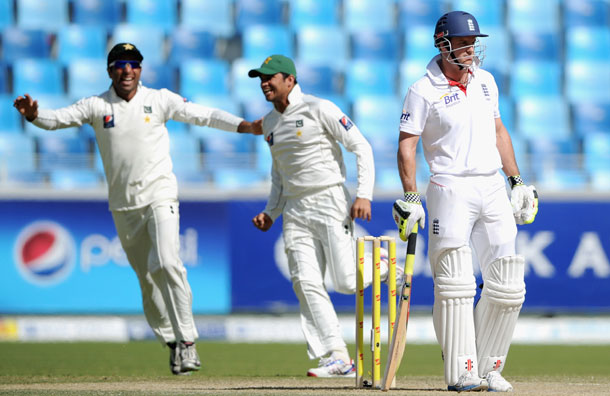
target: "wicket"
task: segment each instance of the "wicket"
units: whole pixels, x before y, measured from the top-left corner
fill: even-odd
[[[390,345],[396,317],[396,300],[397,296],[396,285],[396,240],[392,237],[382,236],[380,237],[366,236],[357,238],[357,282],[356,305],[356,387],[361,388],[365,386],[364,375],[364,338],[363,334],[364,320],[364,262],[365,242],[373,241],[372,289],[372,326],[370,336],[372,359],[372,388],[380,388],[381,382],[381,352],[380,348],[381,340],[380,334],[381,306],[380,251],[382,242],[387,242],[388,250],[388,327],[388,345]]]

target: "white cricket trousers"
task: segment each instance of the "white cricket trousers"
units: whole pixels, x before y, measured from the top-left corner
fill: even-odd
[[[345,294],[354,294],[356,285],[355,244],[353,234],[353,221],[350,216],[351,198],[346,188],[342,185],[334,185],[301,197],[288,199],[283,212],[283,235],[291,279],[295,293],[299,300],[302,330],[308,346],[308,354],[311,359],[319,358],[335,350],[346,348],[337,316],[324,283],[324,274],[328,271],[336,291]]]
[[[192,313],[192,295],[184,266],[179,256],[179,203],[175,200],[166,200],[133,210],[112,212],[117,232],[129,262],[136,274],[140,283],[144,313],[148,323],[161,343],[180,341],[194,341],[198,336]]]

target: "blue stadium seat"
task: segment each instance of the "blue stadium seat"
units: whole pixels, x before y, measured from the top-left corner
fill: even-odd
[[[510,60],[512,59],[510,41],[510,36],[505,28],[489,28],[484,31],[484,33],[489,35],[489,37],[480,38],[481,44],[485,45],[485,56],[482,65],[483,68],[491,68],[499,70],[503,72],[509,72],[511,64]]]
[[[258,98],[264,100],[264,98],[260,86],[260,78],[250,78],[248,75],[249,70],[260,67],[264,60],[264,58],[260,59],[250,59],[240,58],[235,60],[231,64],[231,68],[230,72],[231,80],[232,94],[235,99],[240,102],[248,102]],[[298,77],[298,69],[297,71],[297,79]]]
[[[73,14],[73,23],[90,26],[92,25],[101,26],[109,30],[121,22],[122,14],[122,0],[72,0]]]
[[[339,94],[340,73],[337,73],[335,69],[330,66],[324,65],[313,65],[298,63],[296,65],[297,70],[298,82],[304,92],[308,94],[317,95],[335,95]]]
[[[530,169],[530,165],[528,161],[528,146],[527,139],[522,138],[520,135],[513,133],[509,130],[516,161],[520,171],[523,176],[529,173]]]
[[[598,191],[602,191],[606,192],[610,191],[610,169],[597,169],[589,172],[590,178],[590,185],[593,190]]]
[[[429,61],[427,60],[403,60],[400,64],[399,68],[400,82],[400,92],[397,94],[404,99],[404,97],[407,93],[410,86],[426,74],[426,67]]]
[[[561,38],[557,34],[546,32],[515,32],[513,35],[513,59],[518,61],[523,60],[548,61],[559,61],[562,54]]]
[[[381,163],[385,160],[390,160],[395,167],[396,155],[398,147],[399,123],[402,111],[402,101],[395,96],[391,95],[385,96],[363,96],[357,99],[353,103],[353,120],[372,146],[375,154],[376,163]]]
[[[176,81],[177,80],[176,69],[171,63],[151,63],[147,62],[142,65],[141,80],[144,85],[150,88],[159,89],[165,88],[178,93]]]
[[[52,36],[42,30],[18,29],[20,28],[8,27],[2,33],[2,57],[4,61],[9,63],[19,59],[30,58],[46,58],[50,57]]]
[[[395,0],[343,0],[343,25],[347,31],[352,33],[367,30],[372,30],[385,31],[392,30],[396,27],[395,22],[395,15],[394,10]]]
[[[596,60],[610,62],[610,53],[608,50],[610,47],[610,27],[606,26],[602,27],[586,27],[575,27],[567,29],[565,35],[565,55],[567,61],[578,61],[587,60],[598,61]]]
[[[507,26],[510,32],[529,31],[547,31],[559,33],[561,24],[559,0],[539,0],[535,1],[527,0],[507,0]]]
[[[415,60],[428,62],[435,56],[439,54],[439,50],[434,46],[433,31],[427,26],[416,26],[406,29],[404,36],[404,54],[403,59],[411,61]]]
[[[172,159],[174,173],[185,175],[200,172],[202,171],[201,143],[198,137],[187,134],[170,135],[170,155]]]
[[[233,169],[217,168],[212,171],[212,177],[214,185],[218,188],[226,190],[236,190],[243,191],[244,188],[251,188],[260,186],[268,179],[268,175],[256,169]]]
[[[107,33],[104,27],[97,25],[67,25],[60,28],[57,37],[57,58],[64,66],[74,60],[86,58],[89,59],[103,59],[107,57],[106,49]]]
[[[162,28],[154,26],[138,26],[126,24],[118,24],[112,31],[111,46],[121,42],[129,42],[135,44],[143,56],[145,63],[160,63],[165,61],[165,54],[163,49],[165,48],[165,34]]]
[[[509,91],[509,76],[511,74],[507,72],[504,68],[500,69],[494,66],[487,67],[484,64],[482,68],[492,74],[497,85],[500,96],[508,95]]]
[[[259,88],[258,99],[248,100],[244,101],[242,106],[243,108],[243,116],[245,119],[250,121],[259,119],[267,114],[273,109],[273,105],[265,100],[261,93]]]
[[[36,137],[36,151],[39,155],[38,168],[44,171],[49,171],[54,169],[65,168],[77,169],[90,167],[91,158],[90,153],[89,140],[76,136],[64,136],[59,132],[51,132],[44,135],[40,135]]]
[[[487,0],[483,1],[477,0],[454,0],[452,8],[454,10],[462,10],[470,13],[475,16],[482,32],[486,32],[488,28],[502,28],[504,25],[504,0]]]
[[[575,131],[577,135],[582,136],[592,133],[602,132],[610,135],[610,102],[578,102],[572,104],[572,118]]]
[[[352,100],[359,96],[366,95],[395,95],[395,83],[398,79],[398,66],[395,62],[387,61],[363,60],[353,60],[347,67],[345,75],[345,95]]]
[[[181,0],[180,16],[181,26],[193,30],[205,30],[221,37],[230,37],[235,32],[233,21],[233,0],[216,0],[212,1],[206,0]]]
[[[241,116],[241,110],[239,104],[229,95],[212,94],[205,95],[199,94],[190,99],[192,102],[207,107],[220,109],[230,113],[236,116]],[[189,127],[190,134],[198,137],[207,136],[212,133],[220,135],[231,133],[229,132],[198,126],[191,124]],[[255,118],[246,118],[251,121]],[[251,101],[255,103],[255,100]]]
[[[579,142],[575,139],[570,137],[560,138],[553,138],[546,136],[538,136],[529,140],[529,151],[537,168],[552,169],[574,169],[578,168],[580,159],[577,155],[579,152]]]
[[[223,168],[246,169],[252,168],[255,164],[254,146],[256,140],[262,137],[249,134],[241,134],[208,128],[200,133],[202,141],[204,169],[219,169]]]
[[[569,113],[568,106],[563,97],[557,96],[544,96],[542,97],[524,97],[519,99],[516,103],[515,114],[517,122],[516,128],[516,132],[526,138],[547,137],[557,139],[567,138],[571,132],[569,121]]]
[[[517,100],[522,97],[527,96],[557,96],[561,95],[561,85],[562,81],[561,66],[559,63],[550,61],[518,61],[513,63],[513,69],[510,88],[511,95]]]
[[[126,23],[138,26],[155,26],[162,29],[166,32],[172,31],[177,23],[177,0],[130,0],[125,2],[126,6]]]
[[[340,24],[338,16],[339,0],[290,0],[290,24],[293,26],[318,25],[338,25]]]
[[[235,25],[238,31],[242,31],[247,27],[254,25],[269,25],[282,24],[283,4],[283,0],[235,0]]]
[[[14,101],[14,97],[10,95],[6,94],[0,94],[0,133],[3,134],[19,134],[22,132],[21,117],[22,117],[19,113],[13,106]]]
[[[111,81],[108,75],[106,67],[107,62],[105,58],[99,59],[79,59],[71,61],[68,65],[68,95],[75,101],[81,98],[100,94],[108,90],[111,84]]]
[[[14,4],[13,0],[2,0],[0,3],[0,31],[7,27],[8,27],[14,24]]]
[[[399,8],[399,26],[403,29],[408,29],[418,25],[430,28],[429,29],[431,41],[434,32],[434,28],[438,19],[445,13],[449,11],[445,6],[445,0],[397,0]]]
[[[229,93],[228,81],[229,65],[226,61],[216,59],[202,60],[193,59],[182,62],[179,68],[180,93],[187,98],[192,98],[199,94],[209,94],[224,95]]]
[[[292,31],[287,26],[281,25],[252,25],[243,27],[242,41],[243,57],[251,59],[264,59],[268,56],[274,54],[281,54],[292,58],[294,50]]]
[[[18,27],[26,29],[41,29],[50,32],[55,32],[65,25],[69,23],[69,17],[68,0],[16,0],[16,6],[17,14],[16,23]]]
[[[564,27],[583,26],[591,27],[594,26],[610,26],[610,3],[606,0],[563,0],[563,19]]]
[[[22,95],[28,93],[34,97],[43,94],[63,94],[63,73],[61,65],[56,61],[49,59],[23,59],[19,60],[15,60],[13,64],[13,93],[17,95]]]
[[[52,188],[63,190],[94,189],[103,187],[101,173],[93,169],[81,168],[79,169],[53,169],[49,170],[49,182]]]
[[[308,26],[297,29],[297,46],[298,60],[305,63],[316,64],[325,64],[341,68],[345,66],[348,60],[348,37],[341,27],[335,26]]]
[[[384,31],[364,30],[354,32],[351,36],[351,52],[352,58],[359,59],[382,60],[399,61],[401,57],[400,50],[399,39],[398,34],[394,31]]]
[[[610,171],[610,132],[591,132],[583,136],[583,151],[586,169],[592,172],[599,169]]]
[[[4,168],[10,170],[34,171],[36,167],[35,154],[35,142],[33,138],[24,134],[4,133],[0,133],[0,168]]]
[[[606,102],[610,101],[610,91],[608,88],[610,85],[610,74],[608,71],[610,67],[610,62],[604,61],[568,61],[565,67],[565,93],[567,98],[570,102],[587,101],[602,101]]]
[[[7,65],[1,61],[0,62],[0,95],[1,95],[8,91],[9,77],[9,69]]]
[[[565,191],[571,191],[586,190],[589,186],[589,182],[587,174],[585,171],[578,169],[552,169],[536,168],[536,187],[542,191],[546,190]]]
[[[193,30],[186,28],[178,28],[172,32],[169,39],[170,43],[170,52],[168,62],[176,66],[182,62],[189,59],[214,58],[216,47],[216,38],[213,33],[207,31]]]

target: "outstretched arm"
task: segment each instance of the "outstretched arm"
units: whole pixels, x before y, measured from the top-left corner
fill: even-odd
[[[15,100],[13,106],[30,122],[34,120],[38,117],[38,102],[32,99],[29,94],[26,93],[24,96],[18,96]]]
[[[263,132],[262,127],[262,122],[262,118],[252,122],[246,121],[245,120],[240,123],[237,130],[240,133],[250,133],[256,135],[262,135]]]

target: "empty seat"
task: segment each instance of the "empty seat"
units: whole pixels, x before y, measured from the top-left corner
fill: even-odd
[[[68,65],[68,95],[74,100],[94,95],[98,95],[108,90],[112,82],[108,76],[106,67],[107,61],[103,59],[85,59],[73,60]]]
[[[583,136],[583,144],[584,164],[587,170],[592,171],[603,169],[610,171],[610,133],[596,132],[591,132]]]
[[[590,133],[602,132],[610,135],[610,102],[578,102],[572,105],[572,118],[575,132],[580,136],[584,136]]]
[[[249,121],[256,120],[266,115],[273,109],[273,105],[269,102],[267,102],[259,91],[258,96],[259,99],[255,98],[251,100],[244,101],[242,106],[243,110],[243,117]]]
[[[594,26],[610,26],[610,3],[606,0],[563,0],[563,22],[565,27],[580,26],[585,26],[589,27]]]
[[[170,51],[168,61],[173,65],[178,66],[182,62],[189,59],[214,58],[216,46],[216,37],[210,32],[206,31],[194,30],[186,28],[174,29],[169,39],[170,45]]]
[[[233,189],[242,191],[245,188],[261,187],[264,182],[268,179],[268,175],[256,169],[231,169],[220,168],[212,170],[212,175],[213,183],[217,188],[231,190]]]
[[[250,78],[248,75],[249,70],[260,67],[264,59],[249,59],[239,58],[232,62],[230,68],[231,68],[230,72],[232,92],[233,97],[239,102],[256,100],[259,98],[264,99],[260,86],[260,78]],[[298,78],[298,69],[297,71],[297,80]]]
[[[396,20],[394,10],[395,0],[343,0],[343,24],[348,32],[356,32],[366,30],[378,30],[382,31],[393,30],[396,25]]]
[[[46,58],[50,57],[52,36],[42,30],[34,29],[23,29],[8,27],[2,33],[2,57],[5,62],[11,62],[25,58]]]
[[[550,169],[536,168],[536,187],[542,190],[560,191],[573,190],[586,190],[589,185],[588,175],[585,171],[578,169]]]
[[[199,94],[209,94],[224,95],[229,93],[228,81],[229,69],[229,65],[226,61],[218,60],[194,60],[183,61],[179,69],[180,93],[187,98],[192,98]]]
[[[426,74],[426,67],[429,61],[419,60],[414,61],[408,60],[403,60],[400,64],[399,68],[400,82],[400,92],[398,92],[399,96],[403,98],[407,93],[410,86]]]
[[[243,58],[256,59],[264,59],[268,56],[274,54],[281,54],[289,57],[293,57],[293,38],[291,30],[287,27],[282,25],[251,25],[243,28],[242,42],[243,54]]]
[[[202,140],[204,169],[219,169],[223,168],[244,169],[252,168],[255,164],[254,145],[255,140],[261,137],[248,134],[241,134],[207,128],[199,133]]]
[[[331,65],[339,68],[344,67],[348,59],[348,37],[340,27],[334,26],[308,26],[299,29],[296,33],[298,60],[305,63]]]
[[[359,59],[368,59],[385,60],[398,61],[401,55],[398,49],[400,48],[398,34],[394,31],[386,31],[365,30],[354,32],[351,36],[351,49],[352,58]]]
[[[400,99],[392,95],[387,96],[363,96],[357,99],[353,103],[353,120],[372,146],[375,154],[375,162],[378,164],[387,164],[388,159],[395,167],[396,154],[398,147],[399,123],[402,111],[402,103]]]
[[[176,81],[177,81],[176,68],[170,63],[150,63],[148,62],[142,65],[141,80],[144,85],[150,88],[159,89],[165,88],[178,93]]]
[[[0,61],[0,95],[1,95],[8,91],[9,77],[8,66],[4,63]]]
[[[115,45],[116,43],[127,42],[135,44],[143,56],[145,63],[159,63],[164,62],[166,57],[165,50],[165,34],[162,28],[154,26],[138,26],[126,24],[120,24],[113,29],[112,34],[111,45]]]
[[[290,0],[290,24],[293,26],[318,25],[336,25],[340,24],[338,17],[338,12],[339,0]]]
[[[181,26],[193,30],[207,30],[218,36],[225,37],[229,37],[234,33],[233,14],[233,0],[216,0],[212,1],[206,0],[181,0],[180,15]]]
[[[6,94],[0,94],[0,133],[5,134],[13,133],[18,134],[22,132],[21,119],[22,116],[19,113],[13,106],[14,99],[13,96]]]
[[[63,94],[63,73],[61,65],[57,62],[50,59],[23,59],[19,60],[15,60],[13,64],[13,92],[17,95],[21,95],[28,93],[35,97],[42,94]]]
[[[82,168],[80,169],[53,169],[49,171],[49,183],[54,189],[67,190],[92,189],[103,187],[101,174],[97,170]]]
[[[526,138],[546,137],[556,139],[567,138],[571,132],[569,121],[569,112],[567,104],[563,98],[559,96],[544,96],[542,97],[524,97],[519,99],[516,103],[516,119],[517,121],[516,130]]]
[[[527,0],[507,0],[507,27],[511,32],[528,31],[549,31],[558,33],[561,25],[559,0],[539,0],[535,1]]]
[[[610,191],[610,169],[597,169],[589,172],[590,178],[590,185],[593,190],[598,191],[602,191],[606,192]]]
[[[561,71],[561,66],[559,63],[547,61],[519,61],[514,63],[511,79],[510,91],[512,96],[517,100],[524,96],[544,96],[551,95],[556,96],[561,94],[561,84],[562,80]]]
[[[68,8],[68,0],[16,0],[17,19],[16,17],[17,24],[20,28],[31,29],[41,29],[46,31],[55,32],[68,23],[69,19]]]
[[[504,68],[500,69],[496,67],[492,66],[487,66],[483,65],[483,69],[484,69],[493,75],[495,81],[498,88],[498,93],[499,91],[500,96],[508,95],[509,91],[509,74]]]
[[[487,0],[483,1],[477,0],[453,0],[453,10],[462,10],[470,13],[475,16],[482,32],[486,32],[486,28],[502,28],[504,25],[504,0]]]
[[[482,63],[482,68],[493,68],[505,72],[509,72],[511,64],[509,60],[512,59],[510,41],[510,36],[505,28],[489,28],[482,32],[490,36],[488,37],[479,38],[481,44],[485,45],[485,56]]]
[[[398,76],[396,63],[389,61],[359,60],[353,60],[347,67],[345,75],[345,94],[350,100],[362,95],[394,95],[395,91],[395,84]]]
[[[239,105],[230,95],[208,94],[207,95],[199,94],[190,99],[192,102],[207,107],[220,109],[230,113],[236,116],[241,116],[241,110]],[[231,134],[231,132],[213,129],[206,127],[190,124],[189,127],[190,134],[197,137],[207,136],[214,133],[217,135],[227,134],[227,133]],[[248,120],[251,121],[256,118],[250,118],[244,117]],[[257,101],[252,98],[253,103]]]
[[[431,40],[433,35],[435,26],[437,21],[444,13],[450,11],[445,8],[445,2],[442,0],[397,0],[399,8],[399,26],[404,29],[408,29],[418,25],[422,25],[429,28]]]
[[[536,167],[541,167],[545,169],[576,169],[580,166],[579,144],[577,140],[570,137],[562,138],[553,138],[546,136],[538,136],[529,140],[529,147],[532,160]]]
[[[107,36],[106,29],[100,26],[92,25],[66,25],[60,29],[57,35],[57,59],[65,65],[74,60],[83,58],[94,59],[106,58],[106,46]]]
[[[14,2],[11,0],[4,0],[0,2],[0,30],[4,30],[3,29],[14,24],[14,18],[13,20],[14,10]]]
[[[330,66],[324,65],[312,65],[299,63],[295,66],[297,67],[298,82],[304,92],[308,94],[317,95],[335,95],[339,94],[339,85],[340,75],[335,69]]]
[[[61,133],[55,132],[44,134],[36,137],[36,151],[39,157],[38,166],[40,170],[47,171],[60,168],[69,168],[73,169],[88,168],[91,166],[91,159],[89,141],[78,136],[63,136]]]
[[[559,61],[562,55],[561,38],[556,34],[548,32],[515,32],[513,35],[513,54],[514,60],[556,61]]]
[[[240,31],[249,26],[256,25],[267,25],[282,24],[283,3],[282,0],[235,0],[235,13],[236,11],[235,22],[236,28]]]
[[[607,89],[610,85],[610,72],[608,72],[610,66],[610,62],[602,61],[568,61],[565,70],[565,91],[567,98],[570,102],[585,101],[602,101],[606,102],[610,101],[610,90]]]
[[[414,26],[406,30],[404,36],[404,54],[403,59],[410,61],[416,60],[421,61],[428,62],[435,56],[439,54],[439,50],[434,46],[433,31],[427,26]]]
[[[35,143],[33,138],[24,134],[4,133],[0,133],[0,169],[31,171],[35,169]]]
[[[74,23],[89,26],[94,25],[101,26],[107,29],[111,29],[117,24],[121,22],[122,15],[121,4],[124,2],[121,0],[72,0],[72,19]]]
[[[199,138],[188,134],[170,135],[170,153],[172,160],[174,173],[185,174],[201,172],[202,168],[201,157],[201,144]]]
[[[175,26],[177,22],[177,0],[130,0],[125,2],[126,6],[126,22],[133,25],[153,25],[167,32],[171,31]]]
[[[608,50],[610,47],[610,27],[606,26],[602,27],[586,27],[582,26],[567,29],[565,35],[565,53],[567,61],[578,61],[585,60],[610,62],[610,53]]]
[[[507,129],[510,134],[514,133],[515,121],[515,116],[514,105],[512,99],[507,95],[501,95],[498,100],[499,104],[500,117],[501,117],[503,123]]]

